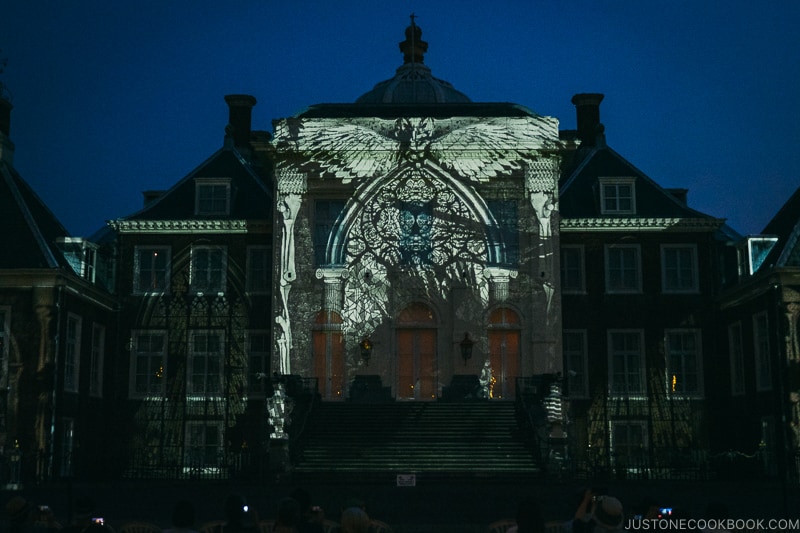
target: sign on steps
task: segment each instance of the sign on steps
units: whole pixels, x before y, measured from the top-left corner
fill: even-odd
[[[416,478],[415,474],[398,474],[396,482],[398,487],[412,487],[416,486]]]

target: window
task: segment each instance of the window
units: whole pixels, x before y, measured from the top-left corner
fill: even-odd
[[[563,292],[580,293],[585,292],[584,252],[583,246],[575,245],[565,245],[561,247],[561,283]]]
[[[327,257],[327,247],[330,239],[331,239],[335,224],[345,207],[345,200],[334,199],[332,200],[318,200],[315,202],[314,225],[314,234],[313,232],[315,260],[317,265],[325,265],[336,262],[340,254],[341,250],[331,250],[331,256]]]
[[[609,358],[609,387],[612,394],[621,396],[640,395],[645,392],[644,379],[643,332],[636,330],[629,331],[609,331],[608,336]]]
[[[667,292],[698,292],[697,252],[696,245],[661,245],[662,261],[662,291]]]
[[[254,331],[249,333],[247,338],[248,362],[247,372],[248,380],[248,392],[250,397],[264,397],[268,382],[270,378],[269,369],[269,337],[266,332]]]
[[[744,277],[752,275],[759,271],[764,262],[774,247],[778,240],[776,237],[762,236],[755,236],[746,238],[737,245],[738,267],[740,277]]]
[[[605,247],[606,275],[606,291],[610,293],[626,293],[641,292],[641,278],[640,249],[639,245],[610,245]]]
[[[223,336],[221,332],[206,332],[202,333],[191,333],[191,350],[189,362],[187,391],[191,395],[220,395],[222,391],[223,367]]]
[[[105,354],[105,327],[97,323],[93,323],[92,332],[92,342],[90,364],[89,387],[89,392],[91,396],[102,397],[103,375],[103,366]]]
[[[639,461],[645,459],[645,454],[647,446],[646,433],[646,421],[612,421],[610,434],[611,438],[611,448],[614,461],[618,462]],[[636,466],[635,463],[629,466]]]
[[[499,228],[501,238],[505,248],[505,264],[512,265],[518,264],[519,260],[519,238],[517,202],[510,200],[492,200],[486,202],[489,209],[494,216]]]
[[[187,468],[192,469],[193,472],[198,472],[198,468],[219,466],[222,458],[222,423],[188,422],[186,428],[185,462]]]
[[[130,392],[130,398],[144,398],[152,396],[160,397],[164,394],[166,351],[167,345],[165,331],[134,331],[132,337],[131,375]]]
[[[681,395],[697,397],[701,396],[703,391],[702,374],[702,352],[699,330],[668,330],[665,335],[666,349],[667,388],[670,393]]]
[[[733,395],[739,395],[744,394],[745,390],[744,363],[744,354],[742,338],[742,329],[741,322],[732,323],[728,328],[728,336],[731,378],[731,390]]]
[[[71,418],[61,418],[61,448],[60,475],[63,477],[71,477],[73,474],[74,431],[75,421]]]
[[[227,256],[225,247],[217,246],[192,246],[191,253],[191,290],[196,293],[224,293],[226,286],[226,272]]]
[[[271,249],[267,246],[252,246],[247,248],[247,278],[246,282],[248,291],[252,293],[266,293],[270,292],[271,277],[270,258]]]
[[[634,178],[600,178],[600,186],[601,214],[636,214]]]
[[[582,330],[576,331],[564,330],[563,335],[563,347],[564,369],[567,380],[566,380],[568,396],[572,398],[583,398],[588,397],[587,351],[586,332]]]
[[[433,225],[433,201],[424,202],[418,201],[399,201],[400,218],[399,223],[400,229],[399,244],[401,263],[408,266],[415,267],[431,264],[433,251],[431,236]]]
[[[230,179],[218,178],[197,178],[195,181],[195,214],[200,216],[209,215],[228,215],[230,212],[230,206],[231,188]]]
[[[753,332],[755,363],[756,377],[756,388],[760,391],[772,390],[772,373],[770,357],[769,332],[767,313],[762,312],[753,316]]]
[[[67,318],[66,333],[64,371],[64,391],[71,392],[78,392],[79,367],[80,359],[81,325],[81,318],[70,313]]]
[[[134,293],[140,294],[153,293],[164,293],[169,290],[170,272],[169,274],[170,258],[170,248],[167,246],[136,246],[134,256]]]

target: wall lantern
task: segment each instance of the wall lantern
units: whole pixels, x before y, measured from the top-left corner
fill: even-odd
[[[367,366],[368,366],[373,346],[371,340],[366,336],[360,343],[361,356]]]
[[[464,360],[465,367],[469,358],[470,359],[472,355],[472,351],[474,343],[469,337],[469,333],[465,333],[464,339],[460,343],[461,355]]]

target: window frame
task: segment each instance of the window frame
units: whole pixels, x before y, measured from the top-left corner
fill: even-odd
[[[94,397],[103,398],[103,374],[105,354],[106,329],[105,325],[96,322],[92,322],[92,331],[89,379],[89,395]],[[98,343],[98,332],[100,335]]]
[[[187,397],[199,399],[224,397],[225,392],[224,388],[225,352],[225,332],[221,329],[190,330],[189,347],[186,375],[186,391]],[[218,336],[219,352],[205,351],[197,351],[197,345],[199,336]],[[209,390],[209,385],[212,377],[209,373],[209,358],[217,352],[218,362],[218,391]],[[196,390],[195,375],[197,360],[201,357],[205,357],[202,390]]]
[[[184,470],[196,472],[198,468],[207,473],[215,471],[207,469],[216,469],[222,465],[222,458],[224,450],[224,429],[222,421],[204,420],[190,420],[185,422],[184,450]],[[216,430],[218,442],[213,448],[216,456],[210,463],[206,461],[208,450],[213,447],[207,443],[207,431],[203,431],[203,441],[199,446],[202,451],[203,459],[202,464],[197,464],[190,455],[192,447],[198,446],[192,442],[192,428],[199,427],[206,429],[212,428]]]
[[[586,279],[585,256],[585,249],[583,245],[573,244],[561,245],[560,269],[562,293],[569,294],[586,294]],[[565,266],[567,262],[565,260],[565,252],[572,252],[577,250],[578,260],[577,277],[579,277],[578,286],[566,285],[565,281],[567,278]]]
[[[736,396],[745,394],[746,390],[746,383],[744,367],[744,354],[743,327],[741,321],[737,321],[728,325],[727,331],[729,356],[731,372],[731,395]]]
[[[139,295],[162,294],[168,294],[170,289],[171,267],[171,247],[167,245],[138,245],[134,247],[134,265],[133,288],[133,293]],[[163,268],[164,277],[163,278],[164,287],[151,288],[153,287],[143,288],[141,283],[142,263],[142,252],[152,252],[165,253],[166,257],[165,264]],[[154,268],[149,271],[156,273],[162,271]]]
[[[588,354],[587,331],[576,329],[564,329],[562,332],[563,359],[564,373],[568,386],[568,398],[589,398],[588,359]],[[574,351],[568,351],[566,338],[569,334],[580,338],[580,350]],[[581,359],[581,372],[576,371],[570,363],[570,356]],[[576,393],[572,382],[578,382],[580,386],[580,390]],[[576,372],[575,378],[571,377],[571,372]]]
[[[65,328],[65,336],[63,378],[63,392],[78,393],[80,385],[79,379],[80,375],[81,344],[82,338],[82,319],[79,315],[72,313],[68,313]],[[72,336],[73,331],[71,325],[75,323],[74,336]]]
[[[696,328],[671,328],[665,330],[664,337],[664,346],[666,377],[666,382],[665,384],[667,393],[675,397],[694,398],[704,398],[702,333],[701,330]],[[686,352],[686,350],[680,350],[672,346],[670,340],[670,335],[690,335],[694,337],[695,353],[695,367],[694,371],[697,381],[696,390],[692,391],[680,390],[673,390],[677,385],[681,374],[673,372],[672,357],[680,352]],[[689,353],[684,353],[681,357],[681,373],[687,375],[685,356]],[[673,375],[677,376],[674,385],[672,379]],[[683,383],[683,379],[679,382]]]
[[[75,431],[75,419],[71,417],[61,417],[60,421],[61,425],[61,435],[60,450],[61,454],[59,468],[60,477],[72,477],[74,473]]]
[[[190,253],[190,292],[193,294],[202,295],[207,293],[212,294],[225,294],[227,291],[227,265],[228,259],[227,246],[223,245],[192,245]],[[220,252],[220,264],[217,265],[220,275],[218,287],[210,287],[210,281],[211,275],[214,270],[211,259],[211,252]],[[201,271],[198,265],[201,253],[208,253],[208,265],[205,269]],[[201,273],[206,285],[202,286],[198,286]]]
[[[271,278],[272,270],[270,267],[270,261],[272,253],[272,248],[268,245],[253,245],[246,248],[246,289],[249,294],[269,294],[272,280]],[[253,268],[252,259],[255,253],[263,253],[264,257],[263,280],[263,287],[253,283],[257,276],[253,273],[260,270]]]
[[[694,294],[699,292],[699,275],[698,250],[696,244],[661,244],[661,278],[662,292],[667,293],[690,293]],[[668,286],[668,275],[667,254],[671,251],[682,251],[688,250],[691,255],[690,259],[691,263],[690,267],[691,271],[691,286],[687,287],[672,287]],[[682,267],[680,264],[677,269],[680,274]]]
[[[644,330],[640,329],[609,329],[607,333],[608,375],[608,388],[610,397],[644,398],[647,392],[646,375],[646,367],[644,335]],[[616,352],[613,347],[613,339],[614,335],[635,335],[638,340],[638,350],[635,354],[626,350],[622,352]],[[620,353],[625,357],[625,391],[616,390],[614,385],[615,367],[614,356]],[[628,390],[628,378],[635,373],[628,369],[629,364],[628,357],[635,355],[639,363],[638,373],[639,386],[638,390],[632,391]]]
[[[642,259],[641,244],[606,244],[604,247],[604,265],[605,285],[606,293],[611,294],[637,294],[641,293],[643,289],[642,270]],[[619,287],[612,287],[611,278],[611,254],[628,250],[634,251],[635,268],[631,269],[623,265],[619,270],[620,273],[619,278],[623,280],[625,271],[634,270],[636,275],[635,286],[622,286],[622,282]]]
[[[636,189],[635,187],[636,177],[598,177],[600,192],[600,209],[602,215],[635,215],[637,211],[636,206]],[[619,205],[624,197],[619,194],[621,186],[625,186],[630,187],[630,209],[620,209]],[[616,209],[607,207],[607,200],[614,200],[617,205]],[[614,187],[615,194],[609,196],[605,187]]]
[[[773,390],[773,373],[770,350],[771,348],[769,336],[770,330],[769,318],[766,311],[762,311],[752,315],[753,341],[753,345],[755,368],[756,390],[760,392]],[[763,331],[758,323],[763,317]]]
[[[609,420],[609,446],[611,451],[612,461],[615,463],[621,459],[623,460],[633,458],[640,460],[644,460],[649,446],[647,426],[647,421],[640,419],[626,419],[622,420]],[[641,453],[639,457],[629,452],[622,455],[619,454],[618,434],[617,430],[622,427],[637,427],[641,428]],[[632,445],[628,442],[624,448],[626,451],[632,449]],[[631,467],[635,468],[637,464],[632,464]]]
[[[195,197],[194,212],[195,216],[226,216],[230,214],[231,206],[231,193],[232,187],[230,178],[216,177],[218,178],[195,178]],[[203,209],[201,198],[201,191],[205,189],[212,189],[216,187],[224,187],[224,208],[218,209]],[[211,202],[214,206],[220,199],[213,196],[212,194]]]
[[[167,330],[145,330],[133,330],[131,333],[131,350],[129,384],[129,392],[128,397],[132,399],[163,398],[166,390],[167,360],[168,348],[168,335]],[[146,373],[140,375],[148,376],[146,385],[147,390],[139,393],[136,389],[138,372],[138,354],[146,354],[142,357],[147,357],[148,367],[150,367],[152,362],[152,358],[160,358],[160,376],[151,373],[152,368],[148,368]],[[158,337],[162,337],[162,352],[142,351],[138,350],[140,336]],[[157,376],[160,381],[157,394],[152,386],[154,382],[153,376]]]

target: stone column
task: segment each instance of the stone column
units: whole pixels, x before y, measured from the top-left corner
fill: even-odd
[[[343,298],[343,281],[349,277],[349,272],[346,268],[340,267],[325,267],[317,269],[315,274],[318,279],[323,279],[324,289],[323,302],[322,304],[323,310],[341,313]]]
[[[277,368],[280,374],[291,374],[291,361],[292,335],[288,303],[288,299],[291,286],[296,278],[294,231],[294,226],[298,212],[302,203],[302,199],[307,189],[307,177],[295,169],[282,168],[278,170],[276,174],[278,196],[277,201],[277,210],[281,217],[280,250],[280,274],[279,285],[280,305],[276,312],[275,320],[280,329],[277,335],[277,361],[273,361],[273,368]]]
[[[486,267],[484,270],[484,275],[489,281],[489,301],[490,305],[507,301],[509,296],[509,287],[510,279],[515,278],[519,275],[517,270],[500,267]]]

